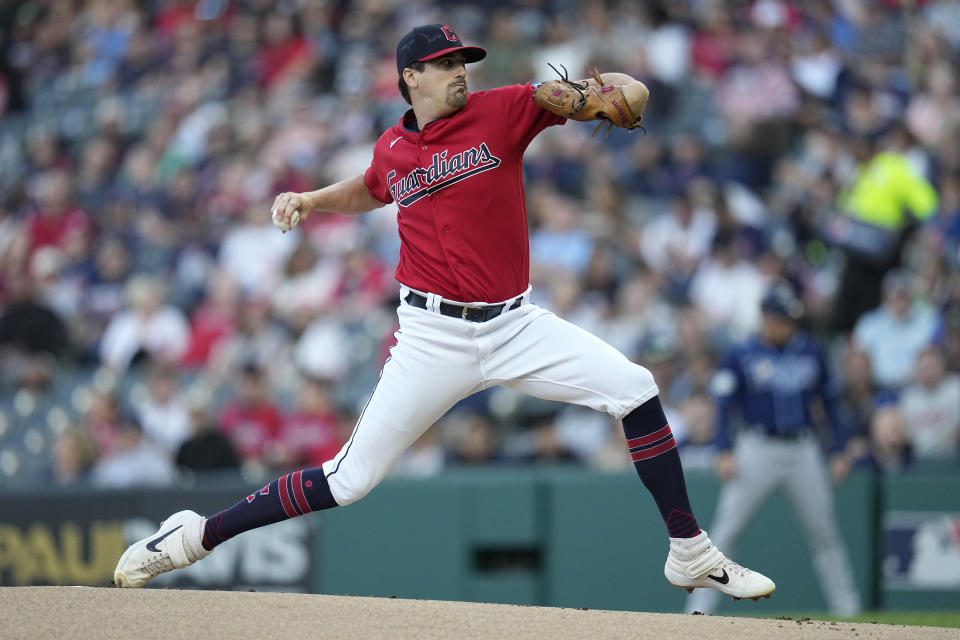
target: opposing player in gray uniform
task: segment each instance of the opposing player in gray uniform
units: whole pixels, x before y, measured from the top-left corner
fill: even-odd
[[[717,474],[725,481],[711,528],[712,540],[724,549],[735,546],[744,529],[774,491],[784,491],[804,529],[822,590],[833,614],[850,617],[860,611],[860,600],[834,511],[830,476],[812,420],[810,406],[815,397],[822,398],[833,433],[831,471],[835,480],[842,481],[851,469],[842,451],[845,442],[837,401],[838,391],[829,373],[820,347],[812,337],[796,326],[803,307],[788,283],[782,281],[771,288],[762,301],[762,326],[758,335],[732,349],[723,360],[711,382],[711,391],[717,402]],[[687,611],[711,612],[717,604],[716,591],[698,590],[687,602]],[[732,442],[732,424],[736,419],[741,428]]]

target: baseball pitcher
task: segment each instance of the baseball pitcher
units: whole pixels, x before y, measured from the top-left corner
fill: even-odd
[[[470,93],[466,65],[485,58],[485,49],[464,45],[452,27],[436,24],[417,27],[400,39],[396,52],[399,90],[412,108],[377,140],[369,168],[363,174],[312,192],[279,194],[272,208],[273,224],[286,232],[307,218],[314,209],[355,215],[396,202],[401,248],[396,277],[400,284],[399,331],[380,378],[347,443],[335,457],[318,467],[285,475],[208,519],[188,510],[170,516],[155,534],[132,545],[121,557],[114,576],[117,586],[138,588],[157,575],[195,562],[238,533],[314,511],[348,505],[362,498],[380,482],[401,453],[458,401],[489,386],[501,385],[541,398],[580,404],[622,419],[628,449],[639,475],[660,509],[670,539],[665,574],[670,583],[691,591],[698,586],[716,589],[737,598],[769,596],[776,587],[770,579],[726,559],[700,528],[690,506],[676,444],[666,420],[652,374],[594,336],[530,302],[528,233],[522,178],[522,156],[533,138],[547,127],[564,123],[569,118],[632,129],[640,126],[649,91],[643,84],[621,73],[596,73],[586,80],[571,80],[564,71],[558,80]]]

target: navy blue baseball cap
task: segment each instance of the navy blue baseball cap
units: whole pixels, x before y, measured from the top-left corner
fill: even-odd
[[[396,54],[398,74],[402,75],[402,70],[414,62],[427,61],[457,51],[463,52],[467,63],[481,61],[486,55],[486,50],[480,47],[470,46],[464,46],[452,27],[440,24],[431,24],[417,27],[402,37],[397,46]]]
[[[779,282],[770,288],[761,301],[761,311],[764,313],[796,320],[802,316],[803,312],[803,303],[797,298],[791,285],[786,282]]]

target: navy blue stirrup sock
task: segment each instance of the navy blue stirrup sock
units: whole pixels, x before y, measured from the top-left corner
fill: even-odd
[[[311,512],[337,506],[321,466],[284,475],[230,507],[207,519],[202,544],[205,549],[209,550],[240,533]]]
[[[628,447],[638,475],[655,500],[668,531],[668,536],[676,538],[689,538],[700,534],[700,529],[692,511],[687,493],[680,459],[672,433],[662,408],[659,397],[655,396],[632,411],[622,421]]]

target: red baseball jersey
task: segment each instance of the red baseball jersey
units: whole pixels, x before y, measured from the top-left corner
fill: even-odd
[[[397,201],[401,246],[396,279],[408,287],[464,302],[499,302],[523,293],[529,284],[529,240],[522,177],[522,156],[533,137],[548,126],[564,123],[566,119],[544,110],[532,102],[533,85],[527,84],[469,93],[466,105],[452,115],[430,122],[419,132],[412,109],[380,137],[374,149],[373,160],[364,177],[371,196],[385,203]]]

